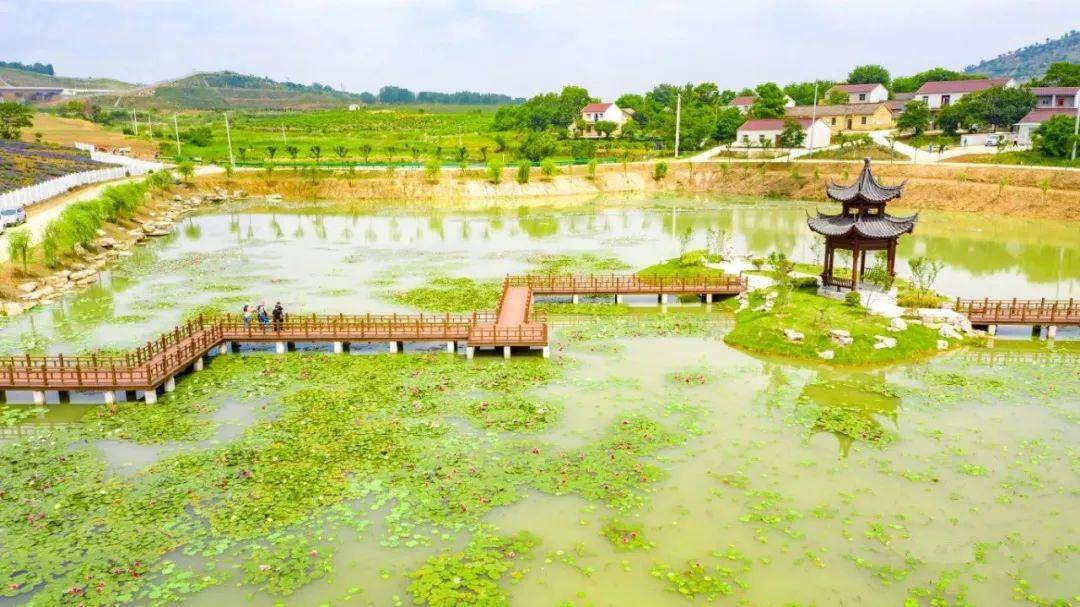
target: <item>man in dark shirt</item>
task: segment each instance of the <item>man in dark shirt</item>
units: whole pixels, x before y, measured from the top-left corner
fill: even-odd
[[[278,332],[282,331],[284,318],[284,313],[283,308],[280,302],[276,302],[276,304],[272,311],[272,316],[274,331]]]

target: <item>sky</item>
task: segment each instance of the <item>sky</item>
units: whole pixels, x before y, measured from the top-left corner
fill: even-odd
[[[200,71],[228,70],[305,83],[318,82],[356,92],[391,84],[418,90],[451,91],[468,90],[526,96],[578,83],[597,97],[613,98],[625,92],[644,92],[659,83],[715,82],[723,89],[737,89],[767,81],[785,83],[819,78],[842,79],[854,64],[879,63],[898,76],[937,66],[958,69],[1022,46],[1061,35],[1078,25],[1076,1],[924,0],[827,1],[711,0],[227,0],[0,0],[0,60],[53,63],[58,75],[110,77],[147,84]]]

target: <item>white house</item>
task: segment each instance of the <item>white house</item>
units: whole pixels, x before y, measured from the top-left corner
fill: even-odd
[[[809,118],[789,118],[783,119],[749,119],[737,129],[736,139],[732,146],[741,147],[761,147],[762,141],[768,141],[772,147],[778,147],[779,137],[785,126],[786,121],[794,120],[802,127],[804,134],[804,140],[800,147],[808,149],[816,149],[830,145],[832,132],[829,126],[821,119],[813,121]]]
[[[737,108],[744,114],[748,113],[756,98],[754,95],[743,95],[734,97],[728,105]],[[795,101],[789,96],[785,96],[785,108],[795,106]]]
[[[1015,86],[1015,81],[1010,78],[997,78],[995,79],[984,79],[926,82],[916,91],[915,98],[926,103],[931,110],[936,110],[956,102],[965,95],[971,93],[989,89],[996,86],[1011,88]]]
[[[1016,123],[1017,131],[1017,145],[1030,145],[1032,142],[1032,133],[1044,122],[1057,115],[1065,115],[1075,118],[1077,110],[1071,107],[1057,107],[1053,108],[1038,108],[1031,111]]]
[[[1030,91],[1036,96],[1037,102],[1036,108],[1064,108],[1077,107],[1078,94],[1080,87],[1031,87]]]
[[[840,84],[832,87],[825,96],[834,91],[845,93],[848,97],[847,103],[851,104],[860,103],[876,103],[888,101],[888,90],[881,84]]]
[[[613,134],[616,135],[621,131],[621,127],[631,119],[628,111],[623,110],[613,103],[602,103],[590,103],[583,107],[580,112],[581,117],[586,126],[580,136],[587,137],[598,137],[602,136],[592,128],[593,124],[603,121],[611,122],[616,124],[616,129]]]

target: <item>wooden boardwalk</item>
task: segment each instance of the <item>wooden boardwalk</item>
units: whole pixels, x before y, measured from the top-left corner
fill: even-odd
[[[954,310],[967,316],[972,323],[978,325],[1036,325],[1059,326],[1080,326],[1080,302],[1073,300],[1021,300],[1017,299],[1005,300],[993,300],[989,299],[975,300],[958,298],[954,303]]]
[[[743,277],[669,277],[654,279],[631,276],[555,276],[507,276],[497,311],[464,314],[368,315],[287,315],[282,322],[262,326],[256,320],[246,323],[237,315],[190,321],[122,355],[56,356],[0,356],[0,390],[33,390],[35,403],[44,404],[44,391],[104,391],[106,402],[114,402],[115,390],[144,391],[148,402],[156,402],[156,389],[174,390],[176,375],[190,368],[201,370],[205,356],[216,349],[223,353],[239,343],[275,342],[280,353],[296,342],[333,342],[335,352],[342,352],[350,342],[387,342],[391,352],[401,352],[405,342],[446,342],[449,351],[456,352],[458,343],[465,343],[467,358],[472,358],[477,347],[501,347],[506,358],[514,347],[541,348],[545,357],[549,356],[549,331],[545,316],[532,308],[534,295],[587,295],[610,294],[696,294],[707,297],[739,293],[747,288]]]

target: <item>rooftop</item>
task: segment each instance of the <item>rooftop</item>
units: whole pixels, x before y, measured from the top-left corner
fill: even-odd
[[[729,105],[738,106],[747,105],[752,105],[755,99],[755,96],[749,95],[744,95],[740,96],[737,96],[733,98]]]
[[[790,107],[785,110],[786,115],[794,117],[830,116],[851,115],[870,115],[876,112],[885,103],[858,103],[856,104],[846,104],[813,106],[811,105]]]
[[[1080,91],[1080,87],[1031,87],[1030,90],[1034,95],[1050,95],[1075,96]]]
[[[750,119],[743,123],[738,129],[740,131],[769,131],[774,130],[779,131],[784,129],[786,120],[793,120],[805,128],[811,124],[811,119],[807,118],[789,118],[785,119],[780,118],[770,119]]]
[[[585,106],[581,111],[583,113],[603,113],[614,104],[610,103],[590,103]]]
[[[844,186],[833,183],[827,184],[826,189],[829,197],[840,202],[849,202],[858,198],[870,202],[883,202],[900,197],[905,183],[895,186],[886,186],[879,183],[873,175],[870,164],[870,159],[866,158],[862,169],[858,177],[852,184]]]
[[[1076,108],[1043,108],[1035,109],[1031,111],[1019,120],[1017,124],[1023,124],[1042,123],[1057,115],[1076,116]]]
[[[894,238],[902,234],[912,232],[918,218],[917,214],[903,217],[897,217],[886,214],[878,215],[848,215],[840,214],[832,215],[819,212],[816,217],[808,216],[807,223],[811,230],[825,236],[845,236],[853,233],[865,238],[875,239],[886,238]]]
[[[1005,78],[996,78],[994,79],[980,79],[945,81],[932,81],[924,83],[916,92],[916,94],[923,95],[930,94],[969,93],[988,89],[997,86],[1003,86],[1011,79]]]
[[[839,91],[850,94],[855,93],[869,93],[878,87],[883,85],[879,83],[869,83],[867,84],[839,84],[832,87],[829,91]]]

